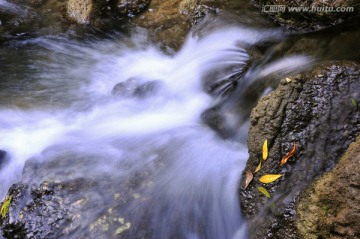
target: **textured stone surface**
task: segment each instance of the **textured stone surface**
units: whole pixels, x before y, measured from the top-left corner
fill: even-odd
[[[115,9],[115,4],[114,0],[105,1],[97,0],[68,0],[66,7],[67,16],[71,19],[75,21],[80,24],[84,24],[95,23],[103,18],[108,18],[114,15]]]
[[[324,238],[334,239],[343,238],[360,238],[360,167],[358,166],[360,161],[360,137],[358,137],[356,142],[352,143],[342,158],[334,169],[324,175],[318,180],[301,196],[297,211],[298,216],[297,227],[303,238],[311,239]]]
[[[93,0],[85,0],[81,1],[75,0],[69,0],[67,4],[67,13],[70,18],[75,20],[76,21],[81,24],[85,24],[90,22],[91,15],[94,7],[92,1]]]
[[[295,207],[301,192],[314,180],[323,173],[332,169],[350,144],[360,132],[360,112],[351,102],[351,98],[360,99],[360,65],[352,62],[332,62],[317,67],[310,72],[296,77],[289,82],[283,82],[277,90],[262,98],[251,114],[251,126],[248,139],[249,153],[250,157],[245,168],[254,172],[261,158],[262,146],[265,139],[269,140],[269,158],[263,164],[261,170],[254,175],[254,179],[246,190],[240,187],[241,207],[244,215],[250,220],[249,229],[254,238],[283,238],[283,234],[290,238],[300,238],[295,227],[296,212]],[[259,182],[260,176],[271,173],[282,174],[281,178],[273,183],[265,185]],[[294,143],[298,146],[294,155],[284,167],[279,166],[280,159],[290,151]],[[266,187],[273,197],[269,200],[258,191],[259,186]]]

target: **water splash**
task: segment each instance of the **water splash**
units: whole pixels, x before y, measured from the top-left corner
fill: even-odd
[[[24,74],[33,80],[30,94],[24,99],[12,99],[16,102],[24,100],[35,101],[38,105],[26,110],[10,105],[0,108],[0,148],[8,153],[9,161],[2,170],[0,176],[0,196],[4,197],[10,185],[20,179],[25,162],[29,159],[45,162],[66,156],[70,152],[77,155],[90,155],[97,160],[81,168],[58,168],[35,175],[27,174],[26,167],[22,180],[26,183],[40,184],[44,179],[66,179],[106,173],[116,178],[127,178],[139,171],[148,172],[152,187],[137,187],[138,193],[148,198],[145,204],[131,204],[126,211],[133,222],[133,227],[145,214],[153,220],[148,225],[154,239],[169,238],[175,235],[184,238],[245,238],[244,223],[240,215],[237,190],[239,178],[247,157],[246,146],[235,142],[228,142],[221,139],[201,122],[201,113],[212,105],[214,100],[204,89],[204,77],[216,67],[222,72],[220,79],[244,70],[250,58],[245,47],[273,37],[281,37],[279,31],[261,30],[233,26],[200,34],[195,32],[189,36],[183,48],[174,55],[166,54],[157,48],[137,38],[118,41],[93,41],[81,44],[61,38],[40,38],[24,41],[20,43],[34,63],[25,65],[23,70],[34,69]],[[88,212],[87,224],[97,219],[97,213]],[[140,212],[134,215],[133,211]]]

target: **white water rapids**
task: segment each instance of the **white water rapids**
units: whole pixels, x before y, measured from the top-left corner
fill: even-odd
[[[73,152],[96,155],[99,161],[96,168],[83,170],[71,169],[76,172],[72,177],[83,177],[101,171],[126,177],[136,170],[151,170],[154,185],[151,190],[145,190],[140,193],[150,198],[153,221],[157,225],[155,234],[157,239],[168,238],[170,228],[179,227],[186,238],[241,239],[247,238],[241,216],[237,190],[241,173],[247,159],[246,145],[221,139],[209,128],[200,121],[202,112],[213,105],[214,99],[204,91],[201,78],[215,67],[227,69],[226,75],[235,74],[243,68],[249,57],[245,50],[240,47],[278,36],[280,32],[272,30],[256,30],[243,27],[230,27],[208,32],[203,36],[190,35],[181,50],[173,55],[167,54],[148,42],[143,34],[134,34],[131,39],[115,40],[98,40],[82,43],[61,38],[38,38],[17,43],[13,48],[27,50],[31,60],[24,66],[28,71],[21,75],[30,79],[33,86],[7,101],[11,102],[0,107],[0,149],[7,152],[8,161],[0,171],[0,195],[3,199],[9,187],[20,179],[25,162],[32,157],[46,161],[49,155],[59,155]],[[156,82],[155,89],[144,95],[129,95],[127,90],[131,91],[132,84],[140,85],[149,82]],[[112,95],[112,89],[120,82],[125,83],[125,95]],[[182,225],[173,225],[173,211],[180,212]],[[39,97],[38,105],[22,108],[17,106],[27,101],[32,102]],[[115,170],[113,166],[120,162],[127,166],[122,170]],[[206,226],[202,234],[195,230],[197,224]],[[40,183],[43,176],[34,175],[33,182]],[[157,159],[164,166],[157,170]],[[57,177],[48,174],[46,178]]]

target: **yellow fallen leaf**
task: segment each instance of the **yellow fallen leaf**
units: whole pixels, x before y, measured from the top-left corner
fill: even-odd
[[[269,192],[263,187],[258,187],[258,190],[262,193],[268,198],[270,198],[271,197]]]
[[[266,160],[268,157],[268,142],[269,141],[265,140],[263,145],[262,154],[263,159]]]
[[[269,183],[273,182],[278,179],[283,175],[280,174],[269,174],[262,176],[259,180],[260,182],[265,183]]]
[[[245,185],[244,189],[246,189],[252,180],[253,178],[253,173],[249,170],[246,171]]]
[[[259,164],[255,170],[255,173],[259,171],[261,168],[261,166],[262,164],[260,160]]]

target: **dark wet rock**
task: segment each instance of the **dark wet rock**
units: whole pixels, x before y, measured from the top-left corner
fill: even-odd
[[[112,95],[115,96],[125,97],[129,97],[133,96],[138,84],[135,79],[128,79],[127,81],[118,83],[114,86],[111,92]]]
[[[11,37],[18,37],[27,34],[28,30],[27,29],[30,25],[36,21],[37,15],[27,7],[20,7],[13,4],[8,3],[3,7],[0,8],[0,18],[1,22],[0,27],[0,37],[1,35],[0,41],[4,40]]]
[[[0,7],[0,40],[25,39],[51,35],[66,34],[81,38],[89,33],[98,34],[102,32],[106,33],[111,30],[117,30],[122,32],[126,27],[124,17],[116,11],[116,0],[84,0],[86,1],[66,0],[59,1],[57,0],[10,0]]]
[[[277,22],[292,29],[303,30],[309,31],[310,30],[316,30],[332,26],[347,21],[359,21],[354,19],[360,17],[359,11],[360,7],[360,3],[355,0],[343,0],[333,1],[311,0],[303,1],[297,0],[252,0],[253,4],[257,7],[264,13],[272,18]],[[292,7],[299,7],[299,10],[288,10]],[[351,8],[347,10],[343,8]]]
[[[160,81],[154,80],[143,82],[140,80],[135,78],[131,78],[123,82],[116,84],[113,88],[111,92],[112,95],[118,97],[137,97],[142,98],[147,97],[153,95],[158,91],[161,86],[161,85]]]
[[[52,1],[50,0],[9,0],[9,2],[17,4],[27,5],[33,7],[39,7],[46,3],[48,1]]]
[[[275,91],[263,97],[252,111],[251,116],[251,125],[248,138],[249,158],[245,169],[254,172],[262,157],[262,146],[265,139],[269,141],[269,158],[264,162],[260,171],[254,174],[254,179],[246,190],[240,188],[241,207],[243,214],[249,221],[249,229],[253,238],[285,238],[301,238],[295,227],[296,213],[295,208],[300,194],[319,176],[333,168],[347,148],[360,132],[360,112],[351,102],[351,98],[360,99],[360,66],[356,62],[343,62],[330,62],[317,67],[310,72],[283,81]],[[282,174],[281,178],[273,183],[264,185],[258,181],[263,174]],[[297,146],[295,154],[283,168],[279,166],[280,159],[290,151],[295,142]],[[265,187],[273,197],[269,200],[257,190],[259,186]],[[242,184],[245,182],[243,174]]]
[[[233,134],[232,130],[223,122],[225,122],[223,114],[220,113],[219,107],[216,107],[216,106],[211,108],[204,111],[201,116],[202,121],[208,126],[212,129],[221,137],[225,139],[226,139],[232,136]]]
[[[22,1],[18,0],[18,1],[13,0],[6,3],[0,9],[0,21],[1,19],[0,30],[1,40],[5,41],[9,39],[25,39],[40,36],[57,34],[65,32],[70,27],[65,20],[63,12],[64,12],[65,6],[64,2],[55,0],[39,1],[28,1],[24,0]]]
[[[295,34],[282,41],[271,48],[272,57],[277,58],[281,58],[285,56],[300,55],[304,55],[313,57],[316,59],[320,59],[324,61],[344,60],[359,61],[360,57],[360,52],[354,49],[360,48],[360,41],[358,40],[360,36],[360,30],[356,24],[348,24],[346,25],[336,26],[332,28],[325,29],[318,31],[305,34]]]
[[[169,144],[159,145],[152,144],[154,137],[150,136],[140,141],[139,138],[114,141],[108,153],[100,152],[88,152],[88,145],[73,143],[69,145],[54,145],[44,150],[38,157],[30,159],[26,162],[21,180],[12,186],[8,192],[8,197],[12,197],[8,214],[0,222],[0,233],[7,238],[37,238],[41,239],[62,238],[76,239],[81,238],[107,238],[138,239],[151,238],[162,239],[175,238],[182,239],[189,238],[189,231],[210,238],[213,231],[208,226],[211,220],[208,214],[199,215],[199,211],[206,211],[213,204],[207,201],[208,194],[203,195],[203,199],[195,203],[193,198],[173,190],[164,189],[172,179],[172,174],[164,177],[174,165],[174,152],[171,148],[175,149],[179,147],[179,142],[186,142],[188,138],[179,140],[173,138]],[[148,159],[145,164],[139,163],[140,159]],[[93,146],[99,148],[103,146],[98,142]],[[114,154],[117,148],[121,153]]]
[[[360,238],[360,207],[359,203],[360,193],[360,180],[359,182],[360,168],[358,166],[360,159],[360,137],[358,137],[356,142],[352,143],[335,168],[321,177],[307,190],[301,196],[297,209],[298,218],[297,223],[297,227],[300,233],[303,237],[308,239],[327,238],[331,239],[340,238]]]
[[[9,158],[6,151],[0,150],[0,170],[8,163],[9,159]]]
[[[103,170],[103,163],[95,155],[80,156],[76,153],[68,153],[63,157],[55,156],[51,159],[44,161],[35,158],[28,160],[24,168],[22,181],[13,185],[8,192],[8,197],[12,197],[9,212],[0,222],[1,231],[5,238],[41,238],[45,239],[56,238],[142,238],[150,232],[145,232],[139,224],[147,222],[130,220],[133,214],[141,214],[145,212],[136,212],[137,208],[131,205],[135,202],[137,206],[148,201],[138,193],[138,188],[148,186],[148,182],[144,179],[149,176],[149,171],[136,172],[128,178],[120,177]],[[49,149],[47,156],[51,157],[54,149]],[[125,164],[115,166],[124,169]]]
[[[150,81],[140,84],[135,90],[134,95],[141,98],[147,97],[153,95],[158,91],[161,86],[161,82],[160,81],[152,80],[154,81]]]
[[[87,238],[96,238],[96,225],[101,228],[105,228],[113,232],[116,228],[126,224],[125,219],[119,220],[121,215],[116,215],[108,216],[113,228],[109,228],[105,221],[103,224],[95,223],[101,218],[96,218],[94,215],[108,214],[104,211],[104,204],[110,200],[108,197],[113,196],[113,204],[109,204],[105,206],[110,211],[119,204],[126,204],[127,197],[119,193],[112,194],[104,188],[99,187],[99,183],[95,180],[88,180],[79,178],[67,181],[44,181],[39,185],[16,184],[11,187],[8,193],[12,198],[11,207],[8,214],[2,222],[2,227],[3,235],[7,238],[59,238],[63,237],[70,238],[80,238],[72,235],[76,230],[81,231],[80,235]],[[102,236],[109,234],[106,238],[116,238],[109,232],[103,229]],[[93,224],[87,225],[88,221],[93,221]],[[77,193],[81,191],[81,196]],[[111,185],[102,185],[108,187]]]

